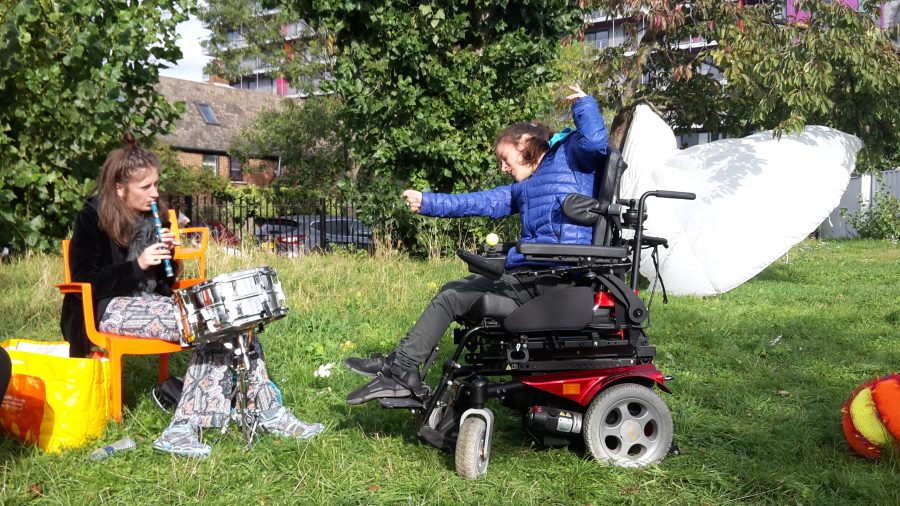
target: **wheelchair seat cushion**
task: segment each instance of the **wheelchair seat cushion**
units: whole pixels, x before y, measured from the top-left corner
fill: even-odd
[[[464,319],[472,321],[479,321],[485,318],[492,318],[496,320],[501,321],[518,308],[519,304],[514,299],[498,294],[489,292],[483,295],[473,303],[464,316]]]
[[[593,316],[594,295],[591,287],[572,287],[549,292],[530,300],[510,313],[503,321],[503,327],[510,333],[520,333],[544,331],[552,331],[581,330],[589,325]]]

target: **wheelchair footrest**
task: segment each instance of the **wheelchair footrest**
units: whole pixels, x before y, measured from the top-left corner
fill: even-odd
[[[379,401],[382,407],[392,409],[420,409],[424,408],[424,404],[420,401],[410,397],[405,397],[401,398],[381,398]]]
[[[420,428],[418,433],[421,438],[436,448],[444,450],[449,450],[453,448],[456,442],[455,439],[449,438],[445,434],[423,425]]]

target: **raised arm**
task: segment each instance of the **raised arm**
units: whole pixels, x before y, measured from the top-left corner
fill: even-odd
[[[608,142],[608,134],[598,104],[594,98],[587,95],[577,86],[569,86],[573,93],[566,98],[573,101],[572,112],[576,130],[570,137],[565,144],[567,156],[574,168],[584,172],[594,171],[602,162],[607,152]]]

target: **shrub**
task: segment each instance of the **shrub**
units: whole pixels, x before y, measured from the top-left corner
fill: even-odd
[[[879,189],[876,193],[871,204],[865,206],[861,194],[859,199],[860,209],[851,213],[846,209],[841,209],[840,214],[857,232],[860,238],[887,239],[894,241],[900,240],[900,199],[893,195],[885,182],[883,174],[876,172],[875,177],[879,184]]]

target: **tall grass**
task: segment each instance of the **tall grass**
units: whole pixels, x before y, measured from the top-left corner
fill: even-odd
[[[288,297],[290,316],[269,326],[262,336],[271,375],[284,391],[285,401],[301,418],[325,422],[328,431],[311,441],[301,442],[265,436],[247,452],[235,429],[220,437],[209,460],[180,459],[152,451],[149,445],[170,419],[150,403],[147,393],[155,378],[155,362],[145,357],[126,358],[125,423],[110,425],[99,444],[129,435],[138,440],[139,448],[100,463],[86,460],[94,444],[57,455],[0,440],[0,504],[31,502],[54,504],[108,503],[309,504],[847,504],[900,505],[900,457],[872,463],[849,455],[840,428],[840,406],[851,390],[865,379],[900,368],[900,249],[888,242],[807,242],[739,288],[714,298],[670,297],[670,305],[655,299],[649,333],[658,350],[657,365],[673,377],[674,394],[665,397],[673,413],[681,455],[669,457],[659,466],[638,470],[601,467],[580,449],[539,450],[525,442],[517,415],[491,404],[498,418],[489,474],[477,482],[465,482],[453,472],[453,457],[417,440],[410,412],[381,410],[376,403],[350,409],[343,397],[365,380],[337,366],[327,379],[312,376],[317,366],[353,355],[389,350],[403,335],[441,284],[466,274],[459,260],[412,261],[395,252],[371,257],[346,253],[286,259],[255,250],[235,257],[213,247],[209,255],[209,276],[267,264],[277,269]],[[61,278],[60,257],[36,255],[0,266],[0,337],[59,340],[58,317],[61,299],[52,286]],[[182,372],[188,355],[183,352],[172,361],[175,372]]]

